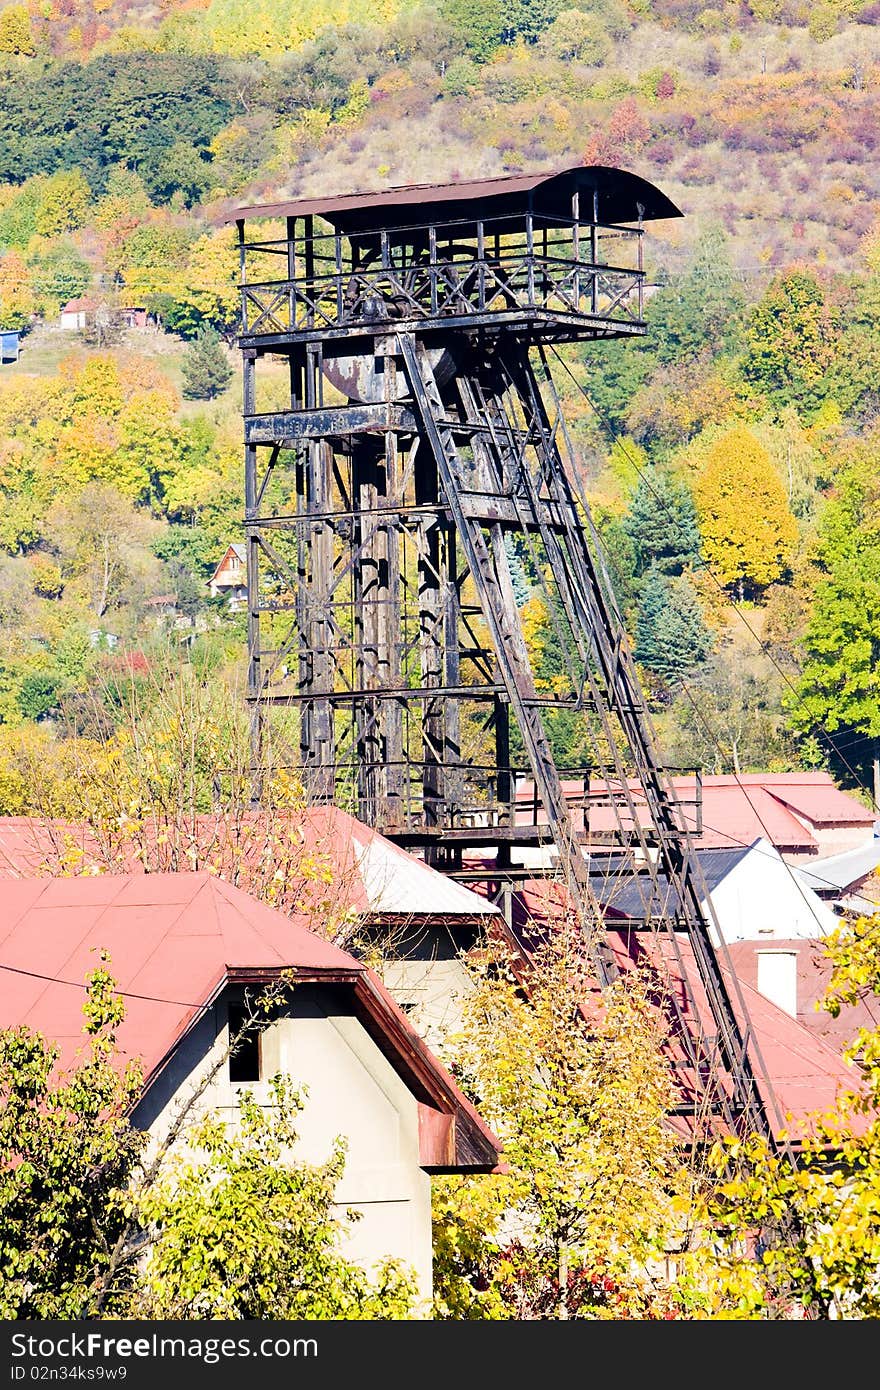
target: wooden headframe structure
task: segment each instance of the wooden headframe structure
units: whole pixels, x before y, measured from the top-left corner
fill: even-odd
[[[677,1011],[691,1083],[690,1111],[719,1117],[726,1129],[770,1128],[745,1007],[734,978],[718,965],[719,936],[691,842],[686,811],[657,755],[651,722],[577,470],[551,366],[558,344],[643,335],[644,224],[681,214],[656,187],[622,169],[579,167],[551,173],[284,203],[239,210],[244,388],[249,685],[255,767],[259,767],[278,709],[308,796],[334,801],[447,872],[463,874],[462,851],[477,848],[508,882],[521,847],[550,846],[592,947],[601,984],[614,974],[590,873],[590,812],[600,804],[613,821],[613,844],[641,867],[648,927],[665,933],[666,954],[680,959],[680,988],[700,993]],[[550,688],[535,678],[516,577],[526,576],[550,626],[557,668]],[[587,767],[560,769],[553,755],[546,717],[566,709],[582,716],[591,744]],[[272,483],[281,473],[292,482],[282,498]]]

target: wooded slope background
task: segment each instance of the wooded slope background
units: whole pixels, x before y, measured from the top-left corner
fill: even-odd
[[[237,260],[225,218],[238,203],[560,167],[584,161],[624,166],[656,181],[686,216],[648,229],[649,333],[644,341],[571,350],[560,373],[578,454],[670,760],[720,771],[827,765],[849,785],[865,784],[880,746],[880,164],[880,4],[769,1],[712,7],[686,1],[444,0],[435,8],[394,0],[191,0],[150,6],[105,0],[43,0],[0,10],[0,328],[23,331],[21,360],[0,367],[0,813],[33,809],[33,765],[56,766],[69,740],[113,738],[125,690],[145,700],[180,639],[205,680],[230,683],[241,669],[244,625],[205,584],[229,543],[241,539],[243,477],[234,350]],[[551,626],[524,563],[517,579],[539,678],[552,691],[559,667]],[[551,732],[566,764],[585,753],[586,729],[560,713]],[[60,329],[60,307],[78,297],[91,302],[82,334]],[[123,309],[147,309],[156,329],[125,328]],[[291,478],[281,469],[275,485],[281,501]]]

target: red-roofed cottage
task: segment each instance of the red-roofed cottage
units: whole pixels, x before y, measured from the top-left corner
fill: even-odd
[[[126,1016],[118,1036],[123,1056],[141,1058],[146,1082],[134,1120],[160,1137],[181,1105],[224,1052],[237,1028],[246,990],[258,991],[290,968],[296,982],[261,1036],[223,1064],[198,1102],[232,1120],[243,1086],[268,1099],[268,1079],[279,1071],[289,1075],[307,1098],[300,1120],[300,1155],[312,1161],[324,1161],[337,1134],[347,1139],[348,1156],[337,1202],[363,1214],[346,1238],[345,1253],[369,1265],[382,1257],[398,1257],[416,1270],[425,1298],[431,1290],[430,1174],[493,1171],[501,1146],[374,975],[360,961],[207,872],[63,878],[22,878],[3,882],[4,911],[0,925],[0,1026],[27,1025],[59,1043],[62,1063],[70,1063],[81,1041],[83,982],[102,948],[111,952],[111,970],[125,996]]]

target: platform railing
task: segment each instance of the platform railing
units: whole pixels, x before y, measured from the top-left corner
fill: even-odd
[[[332,233],[242,243],[242,334],[250,336],[375,327],[385,321],[415,323],[433,320],[465,319],[535,310],[551,315],[595,317],[639,325],[642,317],[641,230],[611,225],[575,224],[541,226],[540,218],[488,219],[482,223],[448,224],[344,236]],[[282,273],[265,274],[277,266]]]

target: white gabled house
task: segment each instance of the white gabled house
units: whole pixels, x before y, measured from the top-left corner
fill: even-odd
[[[222,595],[226,597],[229,609],[233,611],[240,611],[245,608],[247,600],[247,566],[245,545],[238,543],[229,544],[225,553],[207,583],[212,597]]]

